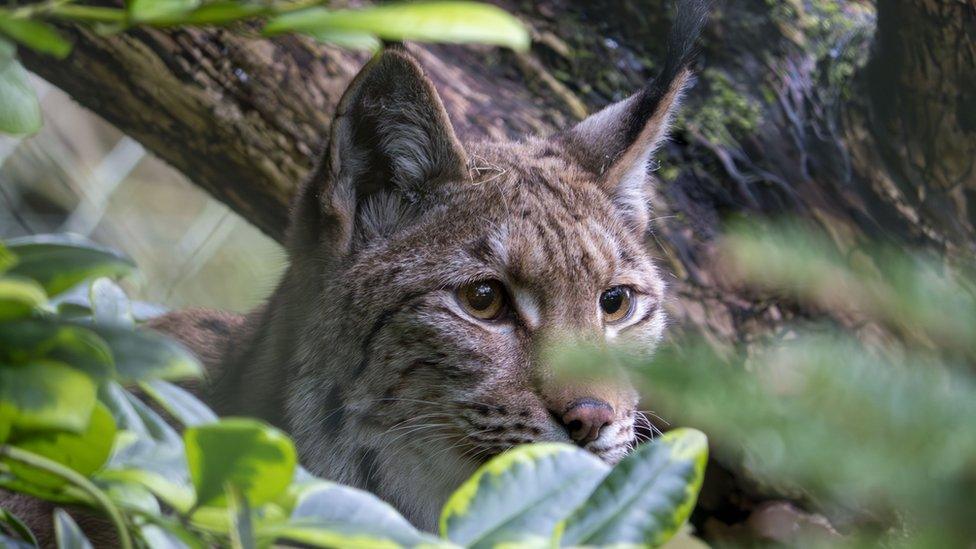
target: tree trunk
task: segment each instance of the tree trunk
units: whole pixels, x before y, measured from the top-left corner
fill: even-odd
[[[886,238],[970,256],[976,247],[976,0],[878,0],[877,10],[864,0],[727,0],[713,18],[704,37],[699,84],[687,103],[674,139],[663,155],[655,234],[665,266],[675,275],[673,313],[680,329],[700,332],[718,345],[745,346],[803,312],[788,304],[765,302],[727,283],[712,261],[724,218],[795,213],[825,227],[841,248],[850,249],[869,239]],[[300,36],[263,40],[251,28],[142,30],[107,37],[69,26],[77,47],[63,62],[23,51],[28,67],[137,140],[271,236],[283,239],[289,198],[310,167],[328,131],[330,115],[343,89],[367,57],[324,47]],[[659,61],[669,16],[661,0],[629,2],[551,0],[534,2],[504,2],[533,28],[533,50],[520,54],[479,47],[430,46],[412,48],[439,88],[460,135],[469,140],[549,132],[639,88]],[[719,522],[739,521],[763,495],[714,466],[699,508]]]

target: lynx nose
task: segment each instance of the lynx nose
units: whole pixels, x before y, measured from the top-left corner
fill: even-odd
[[[560,419],[571,437],[578,445],[582,446],[597,439],[602,428],[611,423],[613,419],[613,407],[605,401],[589,398],[584,398],[572,402],[563,413]]]

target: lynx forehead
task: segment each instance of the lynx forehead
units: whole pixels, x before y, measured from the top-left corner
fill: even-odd
[[[378,54],[351,83],[337,109],[327,151],[296,199],[289,242],[290,268],[266,306],[252,314],[224,361],[210,400],[223,413],[260,415],[292,431],[305,463],[314,473],[371,490],[391,502],[418,526],[433,527],[444,498],[484,460],[515,445],[535,441],[573,442],[609,462],[616,462],[634,446],[638,395],[624,378],[568,379],[558,374],[546,351],[554,342],[570,339],[604,346],[623,340],[654,347],[664,329],[664,282],[645,248],[652,188],[646,165],[666,130],[687,80],[691,46],[703,23],[702,7],[685,3],[669,42],[670,57],[658,77],[640,92],[555,135],[514,142],[461,144],[434,88],[406,50],[396,47]]]

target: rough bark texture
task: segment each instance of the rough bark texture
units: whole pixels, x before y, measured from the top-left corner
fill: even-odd
[[[877,5],[857,0],[727,0],[716,13],[705,35],[699,83],[687,104],[674,141],[662,155],[661,194],[655,234],[664,263],[674,274],[674,313],[680,329],[699,331],[720,346],[745,346],[803,312],[787,304],[767,302],[726,283],[713,261],[715,241],[728,217],[797,214],[824,226],[847,251],[870,239],[882,238],[971,255],[976,247],[976,0],[878,0]],[[284,235],[289,198],[328,131],[330,114],[343,89],[366,57],[321,46],[298,36],[263,41],[250,29],[141,30],[109,38],[72,27],[77,48],[64,62],[25,53],[27,66],[136,139],[279,241]],[[502,2],[533,27],[533,51],[522,55],[486,48],[412,47],[439,88],[461,136],[476,139],[550,131],[637,89],[653,73],[670,17],[661,0],[630,2],[552,0],[520,2]],[[698,521],[716,533],[748,516],[764,496],[722,467],[712,466]]]

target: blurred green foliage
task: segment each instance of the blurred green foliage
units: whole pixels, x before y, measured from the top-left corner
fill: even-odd
[[[789,223],[761,228],[740,226],[731,231],[724,244],[724,265],[741,283],[782,303],[791,301],[808,311],[806,320],[793,322],[759,341],[729,352],[694,337],[672,342],[650,362],[630,353],[617,357],[633,370],[648,404],[668,419],[706,431],[722,459],[737,464],[774,492],[792,494],[847,527],[847,543],[924,547],[966,546],[976,539],[976,358],[976,280],[967,267],[878,245],[852,247],[843,255],[832,240]]]

